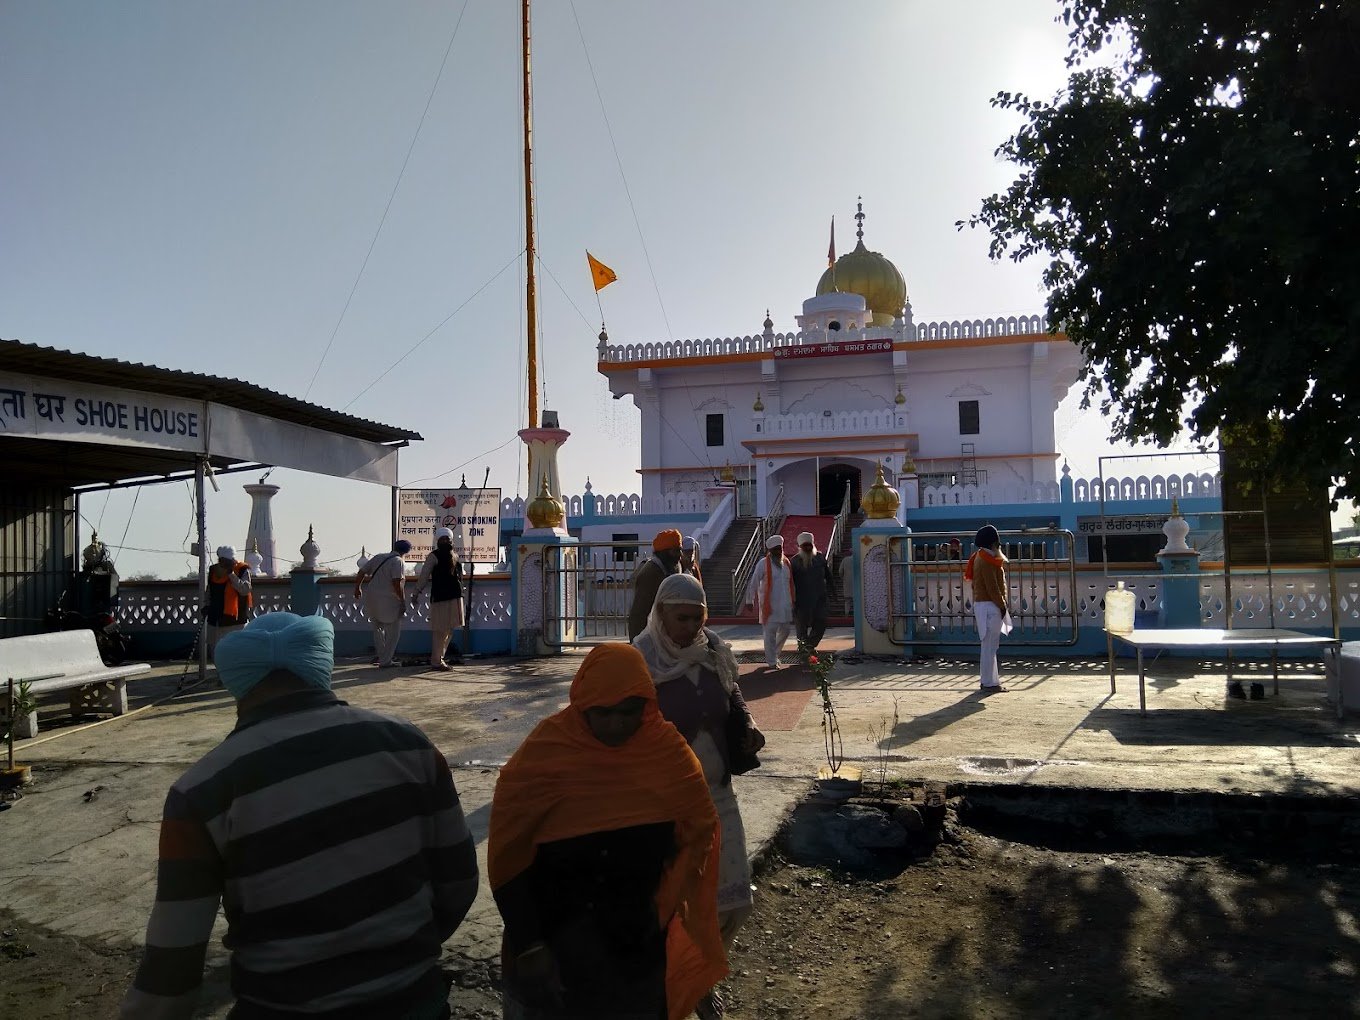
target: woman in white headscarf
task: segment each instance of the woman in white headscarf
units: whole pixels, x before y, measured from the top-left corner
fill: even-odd
[[[765,745],[765,739],[753,722],[738,685],[738,666],[732,647],[704,626],[708,617],[703,585],[692,575],[677,574],[666,577],[659,587],[644,631],[632,641],[645,659],[655,687],[661,714],[685,737],[702,766],[720,820],[721,842],[718,884],[719,924],[728,950],[752,909],[751,876],[742,817],[731,784],[734,753],[752,757]],[[696,1011],[702,1020],[723,1016],[723,1002],[715,989]]]

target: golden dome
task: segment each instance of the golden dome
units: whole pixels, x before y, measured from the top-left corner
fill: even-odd
[[[542,478],[540,492],[526,507],[525,514],[534,528],[559,528],[565,519],[565,508],[561,502],[550,493],[546,473]]]
[[[898,492],[886,483],[881,462],[877,467],[876,479],[872,486],[865,492],[861,501],[861,508],[868,519],[882,520],[895,518],[901,501]]]
[[[895,265],[880,253],[869,251],[863,243],[862,223],[864,216],[861,203],[855,218],[860,222],[857,231],[858,243],[853,251],[842,256],[822,274],[815,291],[818,296],[832,292],[853,293],[863,297],[872,316],[872,324],[876,326],[891,325],[901,312],[907,300],[907,290],[904,278]]]

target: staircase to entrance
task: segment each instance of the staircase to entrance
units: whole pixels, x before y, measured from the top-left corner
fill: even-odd
[[[702,554],[701,567],[710,618],[717,617],[732,617],[738,614],[741,608],[732,606],[731,581],[734,571],[760,525],[761,519],[757,517],[741,517],[734,520],[715,550]]]

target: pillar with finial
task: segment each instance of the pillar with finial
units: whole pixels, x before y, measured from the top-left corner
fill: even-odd
[[[249,522],[245,545],[246,549],[257,548],[261,557],[260,573],[264,576],[276,576],[275,554],[275,543],[273,532],[272,512],[270,502],[280,489],[278,485],[266,483],[267,473],[257,483],[247,484],[242,487],[252,500]]]
[[[259,550],[258,543],[258,539],[252,538],[250,541],[250,547],[247,551],[244,557],[244,561],[249,569],[253,577],[264,576],[263,563],[263,557]]]
[[[850,588],[854,608],[856,648],[865,653],[899,656],[910,653],[911,623],[913,596],[908,570],[910,529],[899,520],[902,497],[887,481],[881,463],[876,466],[876,480],[864,493],[860,503],[866,521],[851,532],[852,570]],[[891,571],[903,571],[900,577],[890,578]],[[908,454],[904,460],[904,469],[911,459]]]
[[[1177,498],[1172,498],[1170,515],[1163,528],[1167,543],[1157,556],[1164,575],[1161,587],[1161,600],[1158,615],[1159,626],[1164,628],[1189,629],[1199,628],[1203,623],[1200,608],[1200,554],[1186,543],[1186,539],[1191,527],[1181,514]]]
[[[533,529],[525,529],[525,534],[542,533],[567,533],[563,526],[566,521],[566,509],[562,502],[562,477],[558,472],[558,451],[571,435],[565,428],[558,428],[558,416],[555,411],[543,411],[544,425],[538,428],[521,428],[520,437],[529,448],[529,504],[525,508],[526,523]],[[549,509],[547,502],[540,502],[544,497],[557,505],[560,512]]]
[[[299,548],[301,562],[289,571],[291,610],[298,615],[315,615],[322,611],[320,581],[325,572],[319,565],[320,546],[315,541],[313,527],[309,524],[308,536]]]

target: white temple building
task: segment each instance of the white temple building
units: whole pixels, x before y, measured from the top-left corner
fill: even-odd
[[[848,483],[854,507],[882,464],[889,483],[904,492],[935,485],[973,485],[992,489],[1056,483],[1059,467],[1054,430],[1055,409],[1077,379],[1081,354],[1062,334],[1049,334],[1042,316],[917,323],[902,275],[888,258],[865,247],[862,204],[856,216],[858,244],[826,269],[796,318],[797,332],[776,333],[768,311],[760,335],[613,346],[602,332],[597,364],[615,397],[631,397],[640,411],[642,496],[645,503],[658,497],[701,493],[720,479],[737,483],[740,515],[764,514],[782,486],[785,512],[795,516],[837,514]]]

